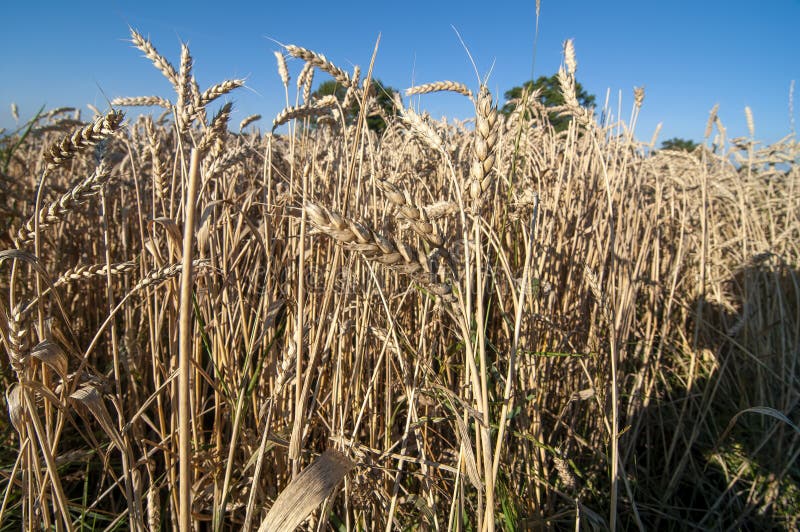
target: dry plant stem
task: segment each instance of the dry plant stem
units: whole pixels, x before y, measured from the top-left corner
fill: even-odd
[[[296,415],[294,421],[289,456],[292,460],[292,478],[296,477],[299,472],[299,461],[301,448],[302,426],[304,422],[303,415],[305,408],[305,399],[303,395],[303,362],[304,343],[303,333],[304,325],[303,321],[304,313],[305,289],[304,285],[305,275],[305,244],[307,215],[305,209],[301,209],[298,249],[298,259],[297,303],[294,339],[296,348],[295,373],[295,409]],[[307,196],[309,167],[303,170],[302,181],[302,193],[304,206]]]
[[[484,481],[486,502],[486,512],[482,529],[494,532],[494,488],[492,458],[492,444],[489,429],[491,423],[488,399],[488,369],[485,332],[486,324],[484,310],[484,291],[486,280],[483,276],[483,250],[480,225],[482,218],[476,215],[473,219],[475,256],[476,326],[476,336],[477,350],[480,363],[480,391],[478,395],[481,399],[479,407],[483,417],[483,424],[481,428],[481,433]]]
[[[530,282],[531,266],[538,211],[538,195],[535,202],[529,226],[529,233],[526,246],[521,287],[516,303],[513,339],[510,353],[501,413],[498,421],[499,427],[495,447],[492,471],[492,479],[496,482],[506,430],[508,423],[507,418],[512,405],[512,394],[515,381],[516,361],[518,353],[523,314],[525,307],[528,283]]]
[[[345,218],[348,215],[349,195],[353,177],[356,169],[356,161],[359,150],[359,146],[362,132],[366,118],[367,102],[372,84],[372,75],[381,37],[380,33],[376,40],[367,75],[364,81],[364,87],[359,115],[358,118],[355,138],[353,144],[350,162],[348,169],[347,180],[344,192],[345,201],[342,207],[342,214]]]
[[[218,506],[214,508],[214,530],[218,531],[222,530],[224,517],[226,512],[228,496],[230,492],[230,488],[234,465],[234,456],[236,452],[241,428],[243,420],[244,408],[246,404],[246,399],[247,385],[244,381],[239,384],[239,390],[235,407],[235,411],[231,437],[228,446],[228,452],[220,502]],[[250,369],[252,358],[252,350],[248,350],[248,354],[245,360],[245,376]]]
[[[306,399],[310,386],[310,381],[315,368],[318,345],[321,337],[319,330],[314,338],[314,345],[309,355],[309,365],[306,377],[303,383],[302,390],[299,394],[300,398],[291,437],[289,456],[294,459],[293,466],[293,477],[296,473],[297,466],[295,456],[299,457],[302,435],[297,419],[304,416]],[[347,215],[349,191],[356,168],[356,162],[361,133],[365,119],[366,99],[369,91],[365,90],[353,145],[344,196],[345,200],[342,207],[343,217]],[[380,40],[378,35],[373,53],[365,84],[365,88],[370,86],[371,76]],[[320,315],[325,316],[333,291],[333,286],[329,285],[326,290]],[[335,270],[339,268],[341,257],[341,249],[337,245],[332,264]],[[298,359],[298,368],[296,379],[300,379],[299,362],[302,345],[298,343],[297,347]],[[298,385],[300,380],[296,380],[296,394],[299,390]]]
[[[253,510],[255,505],[264,459],[266,455],[266,447],[270,431],[269,429],[273,411],[275,398],[271,398],[264,424],[262,438],[259,446],[257,462],[254,470],[251,489],[246,508],[245,523],[244,521],[243,532],[249,532],[252,527]]]
[[[619,405],[617,371],[618,359],[617,332],[616,324],[617,318],[617,311],[614,297],[609,303],[609,327],[610,331],[609,340],[610,344],[612,421],[611,432],[611,493],[609,522],[611,530],[616,530],[619,470]],[[594,131],[590,131],[592,135],[593,144],[599,156],[606,187],[608,214],[609,246],[612,251],[609,258],[610,262],[609,270],[613,272],[615,267],[614,260],[615,255],[616,233],[612,189],[608,173],[606,162]]]
[[[227,133],[227,118],[198,107],[204,93],[190,76],[186,54],[181,59],[184,108],[196,109],[187,135],[179,136],[173,117],[139,118],[106,145],[107,171],[93,172],[89,135],[70,138],[41,185],[41,209],[34,213],[34,201],[49,144],[85,124],[43,117],[0,177],[7,233],[25,248],[0,251],[0,343],[9,354],[7,377],[25,385],[30,407],[16,382],[6,394],[20,459],[7,461],[0,528],[65,530],[55,475],[59,478],[73,529],[91,528],[94,515],[106,515],[105,527],[139,528],[178,530],[180,514],[178,384],[181,253],[191,147],[203,144],[193,266],[193,360],[190,397],[194,477],[191,527],[255,529],[276,495],[291,485],[292,463],[286,452],[294,426],[300,472],[330,442],[361,462],[362,475],[347,477],[340,496],[327,497],[306,528],[322,532],[334,515],[348,528],[488,529],[514,517],[520,526],[609,528],[614,479],[617,529],[679,529],[689,521],[704,529],[798,529],[793,499],[800,442],[788,424],[760,414],[743,416],[721,437],[719,431],[743,406],[763,405],[790,418],[797,407],[800,306],[797,142],[792,138],[766,147],[746,136],[722,145],[722,126],[714,114],[706,145],[691,153],[642,149],[631,136],[639,116],[637,101],[628,126],[620,120],[601,125],[573,104],[558,110],[577,117],[565,132],[555,132],[549,110],[526,91],[492,127],[489,94],[475,92],[476,126],[408,113],[405,120],[385,115],[387,129],[378,135],[335,111],[315,127],[293,124],[285,135]],[[125,426],[90,412],[73,413],[75,387],[112,408]],[[104,485],[81,501],[83,467]],[[364,88],[353,71],[347,98],[363,100]],[[308,63],[296,91],[299,103],[315,66]],[[297,385],[295,337],[301,336],[302,376]],[[565,91],[572,91],[574,64],[561,75]],[[81,340],[72,339],[69,320],[80,324]],[[486,477],[493,481],[494,502],[488,502]],[[105,187],[97,175],[113,176]]]
[[[140,511],[141,507],[139,493],[134,491],[132,483],[132,471],[129,458],[130,445],[127,433],[123,434],[124,448],[120,449],[124,480],[124,487],[130,518],[132,522],[132,530],[144,530],[144,525]],[[106,289],[109,312],[113,311],[115,305],[114,300],[110,267],[111,263],[111,257],[109,227],[108,217],[109,219],[108,203],[105,190],[100,191],[103,216],[103,225],[104,245],[107,269],[106,278]],[[123,397],[121,386],[124,377],[120,369],[119,344],[116,323],[112,321],[110,327],[110,339],[112,350],[112,360],[117,397]],[[122,430],[123,424],[123,418],[119,417],[117,429]]]
[[[184,207],[183,264],[180,285],[180,311],[179,332],[180,338],[178,388],[179,446],[179,528],[181,532],[187,532],[191,529],[192,487],[193,478],[192,474],[190,428],[191,407],[190,402],[190,383],[192,336],[192,261],[196,200],[199,180],[200,150],[192,149],[191,154],[186,201]]]
[[[24,386],[22,393],[27,414],[28,419],[33,426],[39,447],[43,454],[47,468],[47,473],[52,484],[54,497],[56,505],[62,516],[64,528],[69,532],[73,530],[71,519],[69,513],[67,500],[62,488],[57,466],[48,441],[47,440],[33,400],[30,396],[30,391]]]

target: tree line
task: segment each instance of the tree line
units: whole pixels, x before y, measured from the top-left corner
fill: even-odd
[[[537,98],[546,108],[555,108],[566,104],[556,75],[539,77],[535,80],[529,80],[504,92],[505,103],[499,111],[507,116],[513,112],[525,93],[530,94],[537,93]],[[367,128],[380,134],[387,128],[385,117],[395,116],[397,112],[394,103],[395,96],[399,96],[399,91],[377,79],[372,79],[372,96],[376,99],[376,103],[381,112],[377,114],[371,114],[366,117]],[[345,100],[346,88],[333,79],[322,83],[312,94],[316,99],[333,94],[342,104]],[[675,137],[662,142],[660,149],[691,152],[699,145],[691,140]],[[557,132],[568,129],[572,117],[553,111],[548,114],[550,123]],[[588,93],[580,83],[576,81],[575,88],[577,100],[585,108],[592,108],[596,102],[595,95]],[[346,123],[353,123],[357,118],[361,102],[353,98],[344,111]]]

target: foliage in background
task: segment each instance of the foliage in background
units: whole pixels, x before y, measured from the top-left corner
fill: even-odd
[[[675,138],[668,139],[662,142],[661,149],[666,150],[693,152],[698,146],[698,144],[692,140],[680,138],[675,137]]]
[[[378,133],[383,133],[387,126],[386,119],[396,116],[397,112],[394,101],[395,95],[399,96],[398,90],[384,84],[375,78],[372,82],[372,93],[375,99],[375,108],[366,118],[366,124],[369,129]],[[335,80],[327,80],[319,85],[312,95],[313,99],[319,99],[328,95],[334,95],[340,103],[344,103],[347,92],[347,88]],[[344,110],[346,123],[352,125],[357,119],[361,102],[354,98]]]
[[[559,107],[564,105],[565,101],[557,75],[548,76],[541,76],[535,80],[526,81],[522,86],[515,86],[504,93],[505,103],[501,109],[502,114],[509,116],[517,107],[523,96],[523,91],[527,91],[529,97],[535,94],[538,101],[547,108]],[[578,104],[587,109],[594,107],[595,103],[595,96],[588,93],[579,82],[575,82],[575,89]],[[556,111],[550,111],[548,115],[549,122],[557,132],[565,131],[569,125],[571,118]]]

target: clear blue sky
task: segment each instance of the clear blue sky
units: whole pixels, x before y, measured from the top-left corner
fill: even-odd
[[[18,103],[23,120],[41,107],[96,105],[103,110],[107,97],[155,95],[173,97],[169,84],[129,41],[128,25],[149,36],[159,52],[178,66],[181,40],[188,43],[195,60],[195,73],[202,89],[225,78],[246,77],[248,88],[234,92],[234,124],[251,113],[263,114],[262,130],[282,108],[284,98],[272,51],[280,49],[273,40],[318,50],[346,70],[359,63],[366,71],[377,35],[382,34],[374,76],[400,90],[413,84],[448,79],[476,86],[476,74],[453,28],[459,31],[483,75],[491,70],[490,87],[502,100],[502,93],[530,78],[535,21],[535,1],[475,2],[442,1],[368,2],[168,2],[106,0],[102,2],[11,2],[4,4],[0,33],[0,127],[13,127],[9,104]],[[658,122],[664,122],[660,141],[674,136],[701,140],[710,108],[717,102],[730,137],[747,134],[743,109],[748,104],[754,112],[757,139],[772,142],[790,133],[789,92],[791,79],[800,82],[800,0],[730,1],[569,1],[543,0],[534,76],[554,74],[560,63],[562,41],[575,39],[579,80],[601,105],[609,89],[614,110],[621,90],[624,119],[629,118],[633,86],[646,85],[646,96],[636,133],[641,140],[649,140]],[[468,101],[457,95],[423,96],[421,106],[437,118],[444,115],[462,118],[472,115]],[[289,67],[294,78],[302,65],[293,60]],[[795,93],[795,118],[800,103]]]

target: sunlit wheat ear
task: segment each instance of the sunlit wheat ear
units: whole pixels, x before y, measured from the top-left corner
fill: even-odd
[[[106,263],[87,265],[78,265],[62,273],[54,283],[54,287],[70,284],[77,281],[86,280],[111,274],[113,276],[121,275],[134,270],[138,266],[134,260],[111,264],[110,267]]]
[[[28,353],[28,330],[24,320],[22,311],[25,305],[20,303],[9,310],[9,315],[5,317],[7,321],[8,339],[8,346],[9,364],[15,372],[19,374],[24,371],[24,367],[23,362]]]
[[[751,108],[749,106],[745,106],[745,110],[746,121],[749,133],[751,138],[755,138],[755,129],[753,115]]]
[[[563,47],[564,49],[564,57],[566,69],[569,75],[574,76],[576,72],[577,68],[577,61],[575,56],[574,41],[571,39],[567,39],[564,43]]]
[[[152,270],[141,279],[131,288],[130,292],[136,292],[145,288],[158,285],[166,280],[179,276],[183,272],[183,267],[182,263],[175,263],[163,267]],[[210,261],[203,259],[195,259],[192,263],[192,270],[199,273],[210,269]]]
[[[382,264],[390,269],[409,276],[421,285],[447,302],[455,301],[450,284],[439,282],[426,256],[405,243],[388,238],[366,227],[362,224],[344,217],[319,205],[308,203],[304,209],[312,225],[320,232],[332,238],[346,249],[361,252],[366,259]]]
[[[209,153],[213,158],[221,155],[227,131],[228,122],[229,122],[232,109],[232,102],[224,104],[212,119],[211,122],[206,130],[198,147],[201,153],[205,154]]]
[[[299,92],[302,88],[303,94],[303,102],[307,104],[309,103],[314,75],[314,68],[313,64],[306,62],[297,79],[297,88]]]
[[[246,117],[240,122],[239,127],[240,132],[244,130],[247,126],[261,119],[263,115],[257,114],[253,114]]]
[[[63,165],[80,153],[111,135],[118,129],[125,115],[120,111],[113,110],[107,114],[94,120],[91,124],[75,131],[72,135],[66,136],[60,141],[51,146],[47,151],[44,157],[46,171],[51,171]]]
[[[120,97],[112,99],[111,105],[115,107],[134,106],[140,106],[144,107],[149,106],[157,106],[166,109],[171,109],[172,103],[168,100],[164,98],[156,96],[145,96],[141,97]]]
[[[363,92],[359,89],[358,85],[360,77],[360,68],[357,64],[354,69],[351,85],[347,89],[342,105],[343,110],[349,109],[355,100],[360,100]]]
[[[178,98],[176,107],[183,125],[188,124],[189,118],[189,108],[192,101],[192,74],[193,60],[188,46],[184,42],[181,46],[180,68],[179,66],[178,80],[179,84],[176,88]]]
[[[293,119],[323,115],[329,112],[330,109],[335,106],[337,102],[336,97],[332,95],[328,95],[318,100],[306,105],[295,107],[287,107],[278,114],[273,121],[273,131],[278,127]]]
[[[40,230],[61,222],[67,215],[100,191],[111,175],[108,165],[103,160],[93,174],[83,180],[53,203],[46,207],[41,208],[38,213],[30,218],[17,233],[17,240],[23,244],[32,242],[35,237],[35,225],[37,216]]]
[[[645,87],[634,87],[634,104],[637,109],[641,109],[645,96]]]
[[[287,53],[293,57],[301,59],[326,72],[344,86],[350,86],[351,80],[348,74],[343,70],[332,63],[323,55],[301,47],[293,45],[286,45]]]
[[[423,141],[431,147],[439,151],[444,151],[444,142],[438,132],[425,120],[411,108],[405,108],[399,100],[399,95],[395,103],[396,107],[399,111],[401,119],[418,138]]]
[[[170,82],[177,92],[180,90],[181,84],[180,79],[175,69],[156,49],[149,40],[145,38],[135,30],[131,28],[132,41],[135,46],[144,53],[147,58],[151,60],[156,67]]]
[[[421,206],[413,205],[409,198],[405,195],[396,187],[392,184],[386,181],[379,181],[378,185],[384,192],[388,200],[397,207],[396,212],[399,219],[407,221],[414,232],[430,244],[436,247],[441,247],[443,243],[443,239],[441,235],[430,222],[426,210]]]
[[[212,102],[221,96],[227,94],[232,91],[245,85],[245,80],[241,79],[230,79],[214,85],[203,91],[200,95],[200,105],[205,106]]]
[[[162,145],[161,139],[155,128],[152,120],[149,116],[145,123],[145,127],[149,146],[152,165],[153,186],[157,196],[160,199],[167,197],[169,192],[167,181],[167,177],[168,169],[161,159]]]
[[[278,71],[280,77],[283,85],[287,89],[290,79],[285,57],[282,53],[275,51],[274,54],[276,59]]]
[[[711,136],[713,126],[717,119],[717,115],[719,107],[719,104],[715,104],[709,114],[709,117],[707,121],[706,126],[704,133],[704,138],[707,139]]]
[[[475,107],[476,111],[476,124],[473,149],[473,160],[470,169],[470,177],[469,194],[473,201],[477,202],[488,189],[492,180],[492,172],[495,160],[495,147],[497,143],[497,109],[493,102],[492,95],[484,85],[479,92]]]
[[[407,96],[417,95],[444,91],[455,92],[464,95],[471,99],[473,98],[472,92],[464,84],[452,81],[445,81],[447,80],[418,85],[405,90]]]

